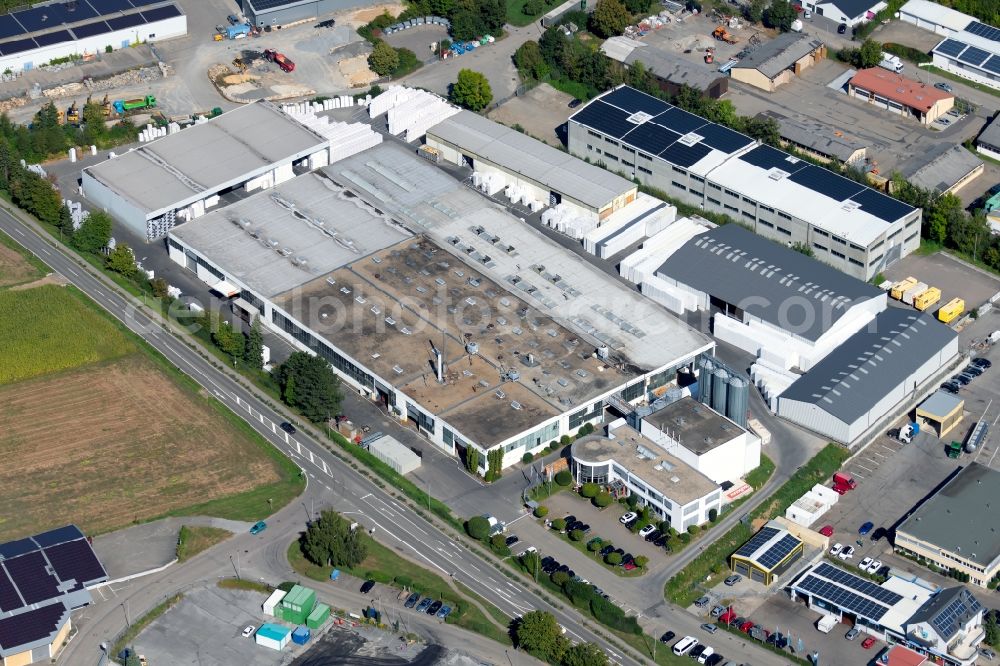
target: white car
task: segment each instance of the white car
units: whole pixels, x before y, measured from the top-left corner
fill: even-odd
[[[243,629],[242,633],[242,637],[247,638],[253,635],[255,631],[255,626],[249,625]]]
[[[860,570],[866,571],[872,562],[872,558],[868,557],[864,557],[858,565]]]
[[[854,546],[847,546],[839,553],[838,557],[843,560],[852,559],[855,551]]]
[[[620,523],[624,525],[637,518],[639,516],[634,512],[628,512],[620,518]]]
[[[638,531],[638,535],[641,537],[644,537],[656,530],[656,527],[651,524],[647,525]]]
[[[844,548],[842,544],[838,542],[833,545],[830,550],[830,556],[837,556],[841,553]]]
[[[879,560],[872,560],[872,561],[867,568],[867,572],[871,574],[875,574],[881,570],[884,564]]]

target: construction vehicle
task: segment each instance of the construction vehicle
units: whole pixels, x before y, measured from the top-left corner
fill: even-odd
[[[918,283],[917,279],[913,277],[907,277],[907,278],[893,285],[890,292],[891,297],[897,300],[901,299],[906,291],[910,289]]]
[[[232,61],[232,64],[236,69],[239,73],[245,73],[248,68],[247,64],[239,56]]]
[[[712,35],[715,39],[731,44],[736,44],[739,40],[728,32],[724,26],[718,26],[713,30]]]
[[[913,306],[920,311],[924,311],[939,301],[941,297],[941,292],[939,288],[935,287],[930,287],[918,295],[913,300]]]
[[[113,102],[113,107],[117,114],[125,116],[126,112],[147,109],[156,107],[156,98],[151,95],[146,95],[145,97],[126,100],[117,100]]]
[[[954,320],[964,312],[964,300],[960,298],[955,298],[940,308],[937,314],[937,318],[942,322],[947,324]]]
[[[76,101],[74,101],[67,111],[66,116],[66,120],[69,124],[78,125],[80,121],[80,110],[78,105]]]
[[[284,72],[292,72],[295,68],[295,64],[283,54],[273,49],[265,49],[263,55],[266,60],[276,63]]]

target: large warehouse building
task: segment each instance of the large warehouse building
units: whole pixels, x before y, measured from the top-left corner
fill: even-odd
[[[776,412],[780,416],[841,443],[848,444],[856,440],[869,429],[879,427],[882,420],[958,355],[958,334],[927,314],[893,307],[882,312],[867,326],[853,335],[779,395],[776,401]]]
[[[127,48],[132,44],[155,41],[187,34],[187,18],[172,1],[156,0],[65,0],[25,9],[0,16],[0,71],[9,70],[15,72],[27,71],[56,59],[74,56],[92,57],[110,47],[114,49]]]
[[[71,626],[70,612],[91,603],[89,588],[108,581],[107,574],[82,532],[76,526],[70,525],[27,538],[0,544],[0,666],[24,666],[34,663],[53,663],[69,637]]]
[[[296,164],[303,161],[312,169],[329,163],[330,140],[294,119],[270,102],[262,101],[237,108],[209,121],[195,125],[83,170],[82,183],[84,196],[94,205],[106,210],[136,233],[150,240],[161,237],[177,223],[204,215],[207,209],[218,204],[220,195],[238,189],[249,191],[271,187],[294,177]]]
[[[241,0],[243,12],[250,24],[261,27],[286,25],[300,21],[317,19],[326,14],[340,10],[372,3],[360,2],[356,0]]]
[[[800,243],[815,248],[818,259],[865,281],[919,247],[921,211],[860,184],[765,145],[725,127],[710,122],[629,87],[623,85],[591,101],[569,118],[569,148],[573,154],[606,164],[611,170],[619,170],[690,204],[730,216],[762,235],[789,245]]]
[[[473,446],[485,466],[488,450],[502,450],[504,467],[603,416],[605,400],[614,396],[633,403],[676,381],[678,369],[690,369],[699,356],[714,349],[712,341],[514,218],[443,171],[398,145],[383,144],[177,227],[168,234],[169,255],[211,284],[228,283],[240,294],[236,306],[250,310],[296,346],[326,357],[345,383],[419,430],[446,453],[460,455]]]

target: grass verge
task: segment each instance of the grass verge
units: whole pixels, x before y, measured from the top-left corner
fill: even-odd
[[[767,481],[771,476],[775,470],[775,464],[770,458],[763,454],[761,454],[759,466],[750,472],[745,479],[746,483],[756,490],[759,490]]]
[[[960,76],[954,74],[950,72],[932,65],[928,65],[923,68],[938,75],[982,92],[990,94],[996,97],[1000,97],[1000,90],[994,89],[990,87]]]
[[[205,526],[191,526],[183,525],[179,532],[176,554],[178,562],[184,562],[202,552],[228,538],[232,533],[225,529]]]
[[[525,0],[506,0],[506,4],[507,22],[514,26],[523,27],[529,25],[538,19],[543,15],[559,4],[559,0],[545,0],[540,12],[532,14],[527,14],[524,10],[527,3]]]
[[[117,656],[125,647],[129,646],[142,631],[154,621],[164,614],[164,613],[183,599],[183,594],[177,594],[170,597],[160,604],[155,607],[135,621],[130,626],[118,639],[113,646],[110,652],[111,657],[117,660]]]
[[[469,630],[506,645],[510,645],[511,641],[505,630],[498,627],[476,606],[469,602],[474,599],[490,612],[493,617],[507,617],[488,602],[470,593],[466,596],[461,596],[440,576],[403,558],[387,547],[371,538],[364,536],[369,555],[356,567],[339,567],[343,571],[359,578],[368,579],[400,589],[406,589],[439,600],[453,608],[452,614],[448,616],[446,622]],[[291,543],[288,550],[288,560],[295,571],[313,580],[328,581],[332,567],[315,565],[307,560],[301,550],[300,544],[297,539]]]
[[[269,585],[260,582],[242,579],[230,578],[225,578],[217,581],[217,587],[225,589],[231,589],[258,592],[269,595],[275,588]]]
[[[796,472],[766,501],[748,514],[748,521],[739,523],[710,545],[684,568],[668,581],[665,587],[665,594],[668,600],[683,607],[690,605],[700,594],[703,585],[713,585],[713,579],[717,582],[727,570],[726,563],[728,556],[753,534],[749,524],[752,520],[781,514],[816,483],[824,483],[842,464],[849,454],[845,449],[834,444],[829,444]]]

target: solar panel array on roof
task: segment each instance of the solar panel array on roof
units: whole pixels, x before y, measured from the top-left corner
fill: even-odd
[[[182,15],[177,7],[173,5],[167,5],[167,6],[156,8],[149,10],[143,11],[142,15],[148,24],[153,22]]]
[[[931,619],[931,623],[940,635],[948,639],[958,632],[959,624],[963,623],[968,617],[977,613],[982,609],[980,602],[970,593],[966,590],[962,590],[951,602]]]
[[[755,558],[765,569],[772,570],[794,550],[802,543],[798,538],[790,534],[786,534],[775,544],[770,547],[763,553]]]
[[[67,525],[34,536],[30,538],[38,547],[45,548],[75,540],[85,538],[85,535],[74,525]]]
[[[853,589],[865,595],[888,605],[893,605],[902,600],[902,596],[890,590],[884,588],[868,580],[833,566],[824,562],[813,572],[832,581]]]
[[[983,37],[992,41],[1000,42],[1000,29],[977,21],[972,21],[965,29],[965,31],[978,36]]]
[[[990,53],[982,49],[972,46],[970,46],[958,56],[958,60],[965,63],[975,66],[980,66],[990,55]]]
[[[826,169],[809,164],[791,174],[790,180],[830,197],[838,201],[844,201],[866,189],[863,185],[838,175]]]
[[[23,606],[24,604],[17,592],[17,591],[4,569],[0,566],[0,612],[8,612],[14,610]]]
[[[46,548],[44,552],[60,580],[64,581],[75,579],[78,584],[77,589],[82,588],[86,584],[106,578],[107,574],[90,546],[85,540],[79,539]]]
[[[35,37],[34,40],[39,47],[44,47],[53,45],[64,42],[71,41],[74,39],[69,30],[58,30],[58,31],[42,34]]]
[[[279,8],[300,0],[251,0],[251,5],[257,12]]]
[[[793,173],[807,164],[807,163],[796,158],[792,158],[786,153],[766,145],[761,145],[744,154],[740,155],[738,159],[763,169],[768,169],[777,168],[789,173]]]
[[[38,549],[38,546],[29,538],[18,540],[0,544],[0,561],[28,553]]]
[[[1,39],[24,33],[23,29],[14,17],[10,15],[0,15],[0,39]]]
[[[968,46],[963,42],[951,39],[946,39],[934,49],[937,52],[952,57],[956,57]]]
[[[601,98],[606,102],[632,113],[642,111],[654,115],[670,110],[671,105],[664,101],[648,95],[629,87],[622,87]]]
[[[46,568],[47,563],[41,551],[36,551],[3,562],[2,565],[6,570],[27,604],[39,603],[59,596],[58,586],[59,582]]]
[[[0,620],[0,646],[7,650],[26,645],[48,638],[57,630],[64,615],[67,611],[63,603],[55,603],[33,610],[8,617]]]
[[[130,15],[117,17],[111,17],[107,19],[108,25],[114,30],[119,30],[129,28],[138,25],[144,24],[145,20],[141,14],[134,14]]]
[[[105,21],[98,21],[74,27],[71,29],[77,39],[91,37],[111,32],[111,29]]]
[[[984,69],[995,74],[1000,74],[1000,56],[994,55],[981,66]]]
[[[864,617],[877,622],[888,612],[889,608],[883,605],[867,599],[847,589],[812,575],[807,575],[805,579],[798,583],[797,587],[827,602],[835,605],[841,609]]]
[[[764,544],[776,535],[779,531],[778,529],[765,526],[738,549],[734,555],[742,557],[748,557],[752,555]]]
[[[133,8],[132,3],[127,0],[87,0],[93,6],[103,15],[107,15],[115,12],[127,10]]]
[[[0,43],[0,54],[7,55],[13,55],[37,48],[37,45],[33,39],[27,38],[8,42]]]

